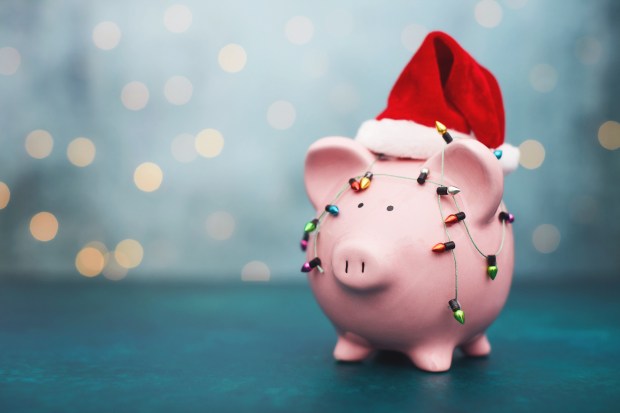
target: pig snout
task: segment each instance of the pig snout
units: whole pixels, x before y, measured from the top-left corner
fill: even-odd
[[[358,240],[344,240],[336,244],[332,257],[332,266],[334,275],[339,282],[352,289],[365,290],[378,289],[387,287],[389,283],[388,277],[389,273],[386,263],[381,261],[382,256],[381,252],[370,248],[371,242],[365,242]]]

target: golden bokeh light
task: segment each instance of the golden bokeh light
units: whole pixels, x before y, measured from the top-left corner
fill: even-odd
[[[474,11],[474,16],[477,23],[481,26],[487,28],[493,28],[497,26],[501,23],[503,16],[503,12],[501,7],[497,1],[493,0],[480,0],[476,5]]]
[[[620,148],[620,123],[611,120],[603,123],[600,127],[598,131],[598,138],[600,145],[604,148],[608,150],[615,150]]]
[[[174,4],[167,8],[164,14],[164,25],[166,29],[173,33],[182,33],[188,30],[192,23],[193,17],[191,10],[187,6],[178,4]]]
[[[80,274],[86,277],[95,277],[101,273],[105,264],[105,259],[104,255],[100,249],[93,246],[86,246],[80,250],[76,256],[75,263],[76,268]]]
[[[106,246],[103,242],[97,241],[92,241],[83,246],[85,247],[89,247],[94,248],[98,250],[105,256],[108,252],[108,250]]]
[[[57,219],[52,213],[44,211],[38,213],[33,216],[30,222],[30,232],[35,239],[45,242],[49,241],[55,238],[57,234],[59,226]]]
[[[173,76],[167,80],[164,86],[164,96],[169,102],[175,105],[184,105],[190,101],[193,93],[193,86],[190,80],[183,76]]]
[[[117,47],[121,39],[122,34],[120,29],[116,23],[109,21],[105,21],[96,25],[93,30],[92,34],[92,38],[93,42],[97,48],[104,50],[111,50]]]
[[[67,151],[67,157],[72,164],[79,167],[84,167],[90,165],[93,161],[95,157],[96,151],[95,145],[90,139],[83,137],[78,137],[71,142],[68,146]]]
[[[195,147],[197,152],[202,156],[206,158],[212,158],[218,156],[221,152],[223,148],[224,144],[224,138],[220,132],[214,129],[205,129],[198,133],[195,139]]]
[[[247,55],[244,48],[237,44],[228,44],[221,49],[218,55],[218,62],[221,68],[225,71],[231,73],[236,73],[241,71],[245,67],[247,60]]]
[[[268,266],[263,262],[259,261],[249,261],[243,268],[241,273],[241,277],[243,281],[250,282],[265,282],[270,280],[270,270]]]
[[[137,111],[143,109],[147,104],[149,100],[150,95],[147,86],[143,83],[136,81],[132,81],[124,86],[121,93],[121,100],[124,106],[128,109],[133,111]]]
[[[137,167],[134,173],[134,182],[137,188],[145,192],[152,192],[157,190],[161,185],[163,178],[163,173],[161,169],[157,164],[150,162],[145,162]]]
[[[233,235],[235,227],[235,219],[231,214],[225,211],[218,211],[209,215],[206,222],[206,227],[208,235],[212,238],[218,240],[224,240],[228,239]]]
[[[10,200],[10,191],[9,187],[5,183],[0,181],[0,210],[5,208],[8,204]]]
[[[41,159],[45,158],[50,155],[53,148],[53,139],[51,135],[48,131],[39,129],[31,132],[27,135],[25,143],[25,147],[28,154],[32,157],[36,159]]]
[[[545,150],[543,146],[540,142],[536,140],[531,139],[525,141],[519,145],[520,157],[519,161],[520,165],[527,169],[535,169],[539,168],[542,164],[545,158]]]
[[[127,268],[121,266],[117,261],[114,253],[107,253],[105,256],[106,262],[105,266],[102,271],[105,278],[115,281],[118,281],[126,277],[128,270]]]
[[[558,73],[556,69],[549,64],[543,63],[535,65],[531,70],[529,78],[532,88],[537,91],[543,93],[547,93],[551,91],[556,87],[558,80]]]
[[[295,45],[303,45],[309,43],[312,39],[314,35],[314,24],[310,19],[304,16],[295,16],[288,20],[285,26],[285,36],[289,42]]]
[[[119,265],[124,268],[129,269],[137,267],[142,261],[144,253],[143,247],[138,241],[131,239],[125,239],[118,244],[114,252],[114,258]]]
[[[549,224],[542,224],[537,227],[534,231],[532,235],[532,241],[535,248],[539,252],[547,254],[556,251],[559,246],[561,238],[560,232],[556,226]]]
[[[267,113],[267,121],[274,129],[283,130],[290,128],[294,124],[296,117],[296,111],[294,106],[290,102],[281,100],[272,103],[269,107]]]

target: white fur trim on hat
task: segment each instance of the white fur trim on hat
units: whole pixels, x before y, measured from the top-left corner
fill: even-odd
[[[377,120],[368,120],[362,123],[355,139],[370,150],[376,153],[380,153],[391,156],[416,159],[427,159],[442,149],[443,140],[434,127],[423,126],[412,121],[388,119]],[[467,137],[469,136],[449,131],[453,138]]]
[[[370,150],[374,152],[396,157],[426,160],[441,150],[444,142],[434,127],[424,126],[408,120],[396,120],[387,118],[380,120],[371,119],[363,122],[359,129],[355,139]],[[517,169],[520,155],[519,149],[505,142],[498,149],[502,150],[502,156],[499,161],[505,176]],[[474,136],[450,131],[451,136],[456,139],[465,138],[475,138]]]
[[[511,173],[517,169],[519,165],[520,153],[520,149],[504,142],[498,149],[502,151],[502,156],[500,162],[504,175],[505,176]]]

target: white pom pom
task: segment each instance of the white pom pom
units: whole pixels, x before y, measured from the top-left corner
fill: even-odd
[[[516,170],[519,166],[520,152],[518,148],[504,142],[498,149],[502,151],[502,156],[500,161],[504,175],[505,176]]]

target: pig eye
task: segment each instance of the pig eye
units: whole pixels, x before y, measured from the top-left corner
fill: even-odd
[[[394,207],[392,205],[388,205],[390,206],[387,206],[387,211],[393,211]]]
[[[359,203],[358,206],[358,208],[362,208],[364,205],[364,203]]]

